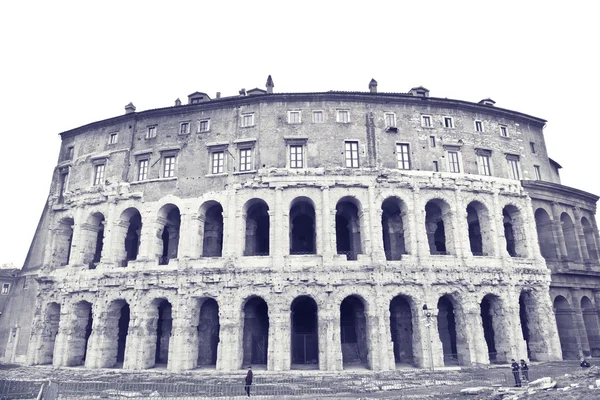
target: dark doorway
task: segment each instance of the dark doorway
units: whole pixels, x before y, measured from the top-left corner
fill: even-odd
[[[554,301],[555,314],[560,343],[563,355],[563,359],[577,359],[579,356],[579,349],[577,337],[578,335],[578,330],[574,322],[573,316],[574,312],[566,298],[562,296],[557,296]]]
[[[489,359],[492,363],[496,362],[497,355],[494,326],[492,307],[491,302],[489,296],[485,296],[480,305],[480,312],[484,334],[484,337],[487,345],[488,351]]]
[[[293,301],[291,306],[292,338],[291,342],[292,352],[292,364],[312,365],[318,369],[319,361],[318,332],[318,313],[317,306],[314,300],[307,296],[300,296]]]
[[[526,303],[526,300],[529,294],[525,292],[521,292],[519,299],[519,312],[523,338],[525,340],[527,348],[527,355],[528,359],[532,360],[532,355],[530,347],[530,339],[529,320],[528,311]]]
[[[456,319],[454,310],[454,306],[450,298],[445,295],[440,298],[437,305],[438,311],[437,320],[439,336],[442,344],[444,359],[444,363],[446,366],[453,365],[460,365],[457,347]]]
[[[290,223],[290,254],[316,254],[315,231],[315,210],[310,200],[303,198],[295,199],[293,206],[291,207],[289,219]]]
[[[126,257],[122,264],[127,265],[128,261],[136,260],[139,252],[141,230],[142,228],[142,222],[140,213],[136,209],[132,209],[128,212],[131,214],[128,221],[123,223],[127,225],[127,230],[125,238],[125,247]]]
[[[405,243],[404,227],[401,209],[401,201],[396,198],[387,198],[382,205],[382,227],[384,251],[387,260],[400,260],[402,255],[407,253]]]
[[[127,338],[130,319],[130,308],[128,304],[123,301],[119,311],[118,320],[117,348],[116,361],[122,365],[125,359],[126,340]]]
[[[267,365],[269,324],[268,309],[266,302],[261,297],[252,297],[244,307],[243,347],[243,365]]]
[[[352,200],[344,198],[337,203],[336,210],[336,240],[337,254],[342,254],[346,255],[348,260],[357,260],[357,255],[362,253],[361,235],[361,231],[359,215],[359,210],[356,204]]]
[[[483,254],[483,246],[481,230],[478,212],[472,204],[467,207],[467,218],[470,248],[473,256],[482,256],[487,254]]]
[[[178,255],[178,250],[180,231],[181,218],[179,209],[174,205],[168,204],[163,206],[159,212],[159,220],[164,222],[161,238],[162,246],[159,258],[159,265],[167,265],[171,259],[177,259]]]
[[[355,296],[348,296],[342,302],[340,308],[340,323],[341,333],[342,355],[344,367],[354,365],[368,367],[367,327],[364,306],[362,300]]]
[[[223,235],[223,207],[218,203],[211,206],[207,211],[205,215],[204,224],[202,256],[205,257],[222,257]]]
[[[219,308],[217,302],[213,299],[208,299],[203,302],[201,307],[198,328],[198,358],[197,362],[198,366],[216,366],[217,358],[217,353],[219,342],[220,325],[219,320]]]
[[[166,300],[161,300],[157,307],[158,317],[156,325],[156,339],[155,360],[155,364],[168,364],[168,357],[170,340],[172,328],[172,308],[170,303]]]
[[[248,207],[246,215],[246,231],[244,256],[268,256],[270,251],[269,243],[270,237],[270,220],[268,212],[268,207],[266,203],[256,199],[253,204]]]
[[[438,200],[432,200],[427,203],[425,208],[426,216],[426,221],[425,221],[427,236],[431,255],[443,255],[448,254],[448,247],[445,222],[444,219],[445,214],[441,207],[448,208],[446,204]]]
[[[395,296],[390,303],[390,320],[391,336],[393,344],[394,358],[396,364],[414,364],[413,353],[413,345],[412,314],[410,305],[406,298],[402,296]]]

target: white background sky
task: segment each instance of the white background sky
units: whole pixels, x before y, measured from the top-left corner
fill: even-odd
[[[0,205],[2,225],[0,229],[0,262],[22,266],[47,197],[53,169],[57,163],[61,131],[122,114],[127,103],[133,102],[139,111],[172,105],[178,96],[185,104],[188,94],[198,91],[236,95],[241,88],[263,87],[269,73],[273,76],[276,92],[347,90],[367,91],[370,78],[376,78],[381,92],[405,92],[418,85],[427,87],[432,97],[444,97],[475,102],[490,96],[499,106],[549,120],[544,133],[550,156],[562,165],[562,184],[600,195],[598,95],[600,91],[600,38],[599,7],[592,1],[551,2],[533,1],[363,1],[243,1],[149,2],[125,1],[82,2],[46,1],[35,2],[11,0],[0,3],[0,94],[2,167]]]

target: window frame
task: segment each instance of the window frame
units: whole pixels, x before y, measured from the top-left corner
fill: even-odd
[[[301,144],[289,144],[289,168],[294,169],[305,169],[305,152],[304,150],[305,146]],[[295,149],[300,151],[292,151]]]
[[[226,149],[222,148],[218,148],[210,152],[210,175],[220,175],[225,174],[226,170],[225,169],[225,158],[226,160],[225,153]],[[215,161],[217,161],[217,165],[215,165]],[[222,157],[217,157],[220,155]],[[217,168],[215,171],[215,167]]]
[[[433,136],[429,136],[429,145],[431,148],[435,148],[437,147],[436,144],[436,137],[432,135]]]
[[[67,152],[65,158],[65,160],[73,160],[74,156],[74,146],[68,146],[67,148]]]
[[[485,176],[492,176],[491,163],[491,150],[481,149],[476,149],[477,158],[478,174]]]
[[[508,129],[508,126],[503,124],[500,124],[499,126],[500,136],[505,138],[509,138],[510,137]]]
[[[287,123],[291,125],[297,125],[302,123],[302,114],[301,110],[288,110],[287,113]],[[296,115],[298,116],[298,120],[296,121],[292,121],[291,115]]]
[[[245,173],[254,171],[254,146],[240,146],[238,149],[238,172]],[[245,154],[249,154],[249,158],[247,155]]]
[[[460,146],[445,146],[446,160],[447,171],[453,173],[463,173],[464,169],[463,166],[461,150],[462,150]],[[454,154],[456,155],[456,159],[454,159]]]
[[[388,128],[397,128],[397,122],[396,113],[394,112],[384,112],[384,121],[387,129]],[[388,121],[388,117],[391,117],[391,121]]]
[[[536,152],[535,143],[536,142],[530,142],[530,149],[532,154],[537,154]]]
[[[360,168],[360,155],[359,146],[360,144],[358,140],[344,140],[344,166],[347,168]],[[355,150],[351,147],[356,144],[356,148]],[[350,157],[347,156],[350,151]],[[348,149],[348,145],[350,145],[350,149]],[[353,156],[355,152],[356,157]]]
[[[118,142],[118,132],[110,132],[108,138],[108,143],[106,144],[110,145],[117,144]],[[114,137],[114,141],[113,139]]]
[[[182,135],[186,135],[191,133],[191,125],[190,121],[184,121],[180,122],[179,134]],[[185,125],[185,130],[184,128]]]
[[[431,115],[421,115],[421,126],[425,128],[433,128],[433,120]],[[427,120],[427,124],[426,122]]]
[[[161,155],[162,159],[161,178],[163,179],[176,178],[177,157],[177,153],[169,152]],[[169,175],[167,177],[167,166],[169,165],[168,171]],[[171,163],[166,161],[169,160],[171,159],[174,161]]]
[[[312,110],[312,122],[314,123],[321,124],[325,122],[325,112],[322,110]],[[316,120],[315,115],[320,115],[320,121]]]
[[[534,165],[534,170],[536,178],[536,180],[542,181],[541,173],[541,169],[540,165]]]
[[[255,115],[254,111],[249,113],[242,113],[241,116],[240,123],[240,127],[245,128],[251,127],[255,126]],[[246,123],[247,119],[248,118],[250,119],[250,123]]]
[[[481,120],[475,120],[474,123],[475,132],[483,133],[484,131],[483,121]]]
[[[351,123],[350,110],[348,109],[337,109],[336,112],[336,122],[342,124],[347,124]],[[346,115],[347,116],[347,120],[343,121],[341,117],[342,115]]]
[[[520,181],[522,178],[522,173],[520,165],[520,156],[512,154],[506,154],[506,157],[509,175],[509,179],[518,180]]]
[[[411,170],[410,144],[406,143],[396,142],[396,154],[397,168],[403,170]]]
[[[437,160],[433,160],[434,172],[439,172],[439,162]]]
[[[92,186],[103,186],[105,182],[106,162],[105,160],[101,162],[97,162],[93,163],[93,173]]]
[[[198,122],[197,133],[203,133],[210,132],[211,127],[210,118],[205,118],[207,119],[199,119]],[[202,129],[203,123],[206,123],[206,129]]]
[[[10,289],[11,285],[10,283],[5,283],[3,282],[0,294],[3,295],[8,295],[10,293]]]
[[[455,128],[453,116],[443,116],[443,123],[445,128],[448,129],[453,129]],[[449,121],[449,125],[448,123]]]
[[[157,137],[157,125],[155,124],[153,125],[148,125],[146,128],[146,132],[145,139],[152,139]]]
[[[139,182],[148,180],[149,173],[149,169],[150,165],[149,164],[150,158],[148,157],[137,158],[137,181]],[[142,171],[142,163],[146,162],[144,163],[146,163],[144,170],[144,174],[143,178],[141,175]]]

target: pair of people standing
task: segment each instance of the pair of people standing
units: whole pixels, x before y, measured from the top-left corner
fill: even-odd
[[[511,367],[513,375],[515,382],[515,387],[522,387],[521,373],[524,381],[529,382],[528,370],[528,366],[522,358],[519,365],[514,359],[511,359]]]

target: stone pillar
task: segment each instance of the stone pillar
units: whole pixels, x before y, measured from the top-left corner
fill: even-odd
[[[600,254],[600,238],[598,228],[594,217],[593,214],[589,220],[592,230],[594,245],[595,254],[594,255],[590,254],[590,258],[591,256],[593,262],[596,263],[600,260],[599,258]]]
[[[289,311],[284,308],[275,308],[273,304],[269,309],[269,326],[268,349],[267,369],[271,371],[285,371],[290,370],[291,364],[291,331]]]
[[[181,225],[180,223],[179,238],[178,259],[189,258],[195,259],[200,257],[202,246],[202,237],[204,232],[200,233],[200,223],[203,227],[204,215],[201,217],[196,213],[181,213],[180,215]]]
[[[504,234],[503,229],[503,224],[499,224],[498,215],[502,216],[502,210],[500,206],[499,198],[499,194],[497,190],[494,190],[492,196],[492,209],[488,210],[489,215],[489,219],[491,230],[492,231],[489,237],[491,241],[491,247],[493,252],[492,256],[499,257],[504,253],[501,252],[500,241],[500,236]]]
[[[373,183],[368,188],[369,210],[369,217],[371,236],[372,251],[371,255],[373,262],[379,262],[384,263],[386,260],[383,243],[382,214],[381,205],[377,204],[377,200]]]
[[[574,207],[573,210],[575,219],[574,223],[574,227],[577,239],[578,245],[583,262],[590,262],[590,257],[586,243],[584,231],[581,222],[582,217],[581,213],[581,209],[578,207]]]
[[[509,363],[512,358],[517,360],[522,359],[527,359],[527,344],[523,337],[523,333],[520,320],[519,293],[511,289],[508,296],[502,297],[502,308],[495,311],[494,319],[500,317],[500,321],[493,323],[497,356],[496,360],[499,362]]]
[[[194,320],[198,321],[200,310],[199,306],[195,311],[191,299],[181,298],[176,306],[177,311],[173,313],[172,330],[169,346],[168,363],[168,369],[172,372],[179,372],[193,369],[197,367],[198,355],[198,330]],[[172,311],[176,311],[173,307]]]
[[[80,207],[76,209],[75,214],[73,229],[73,236],[71,244],[71,248],[69,266],[76,266],[84,264],[85,241],[84,234],[85,230],[81,228],[84,224],[82,215],[83,211]]]
[[[289,232],[286,232],[284,226],[284,219],[287,214],[289,219],[289,213],[284,209],[283,200],[283,187],[279,186],[275,190],[275,199],[274,210],[269,211],[271,226],[275,228],[270,230],[270,253],[273,257],[272,258],[273,265],[275,269],[280,271],[283,270],[284,262],[284,256],[289,254],[290,245],[289,240]]]
[[[106,325],[106,316],[107,312],[106,307],[100,302],[96,302],[93,306],[93,312],[92,331],[88,345],[88,353],[86,357],[85,364],[86,368],[112,368],[116,362],[116,351],[114,358],[107,355],[107,349],[112,341],[111,331]]]
[[[115,215],[116,203],[113,201],[108,201],[108,211],[105,217],[104,226],[104,238],[102,251],[101,258],[100,262],[104,264],[109,264],[114,262],[114,251],[113,246],[115,230],[115,224],[118,223],[117,216]]]
[[[145,211],[140,211],[142,219],[142,225],[139,250],[137,260],[144,261],[152,261],[157,262],[156,252],[157,242],[162,232],[162,225],[160,232],[157,232],[158,229],[156,217],[151,212]]]
[[[431,305],[437,305],[438,300],[430,295],[422,296],[423,301],[428,305],[428,309],[430,313],[430,318],[426,317],[423,311],[423,304],[416,304],[416,309],[411,309],[412,314],[413,336],[413,355],[414,363],[417,367],[431,369],[431,368],[444,367],[444,355],[443,346],[440,337],[438,323],[438,316],[439,310]]]
[[[331,229],[335,224],[335,220],[333,220],[333,226],[331,219],[332,212],[330,208],[330,198],[329,200],[330,191],[328,186],[321,187],[322,195],[322,207],[321,211],[322,227],[322,234],[319,238],[322,246],[322,252],[324,263],[331,263],[333,259],[333,254],[335,254],[334,241],[334,236]]]
[[[393,350],[393,343],[391,339],[390,313],[389,304],[384,304],[383,299],[384,299],[383,295],[380,291],[375,299],[376,310],[374,310],[378,315],[377,337],[378,343],[374,343],[377,347],[373,348],[373,351],[377,351],[379,362],[377,366],[377,370],[391,370],[395,369],[395,362]]]
[[[572,307],[573,311],[573,319],[575,324],[575,328],[580,345],[581,352],[580,356],[591,356],[591,351],[587,335],[586,327],[581,306],[580,298],[584,295],[576,290],[571,289],[571,298],[573,299],[573,303]]]
[[[455,307],[455,314],[457,311],[462,314],[461,318],[457,318],[456,324],[457,338],[457,349],[459,356],[459,361],[460,365],[468,365],[472,363],[486,364],[490,363],[487,344],[485,339],[481,316],[480,304],[473,299],[465,300],[460,307]],[[459,330],[462,333],[459,335]]]
[[[563,234],[562,225],[560,218],[560,212],[558,203],[554,202],[551,204],[553,224],[553,230],[555,241],[557,244],[557,257],[560,259],[567,259],[567,252],[565,239]]]
[[[31,334],[28,348],[26,365],[52,364],[52,359],[49,360],[45,359],[44,350],[45,346],[44,341],[44,331],[47,329],[46,324],[46,315],[44,312],[44,307],[46,307],[46,314],[47,312],[47,305],[45,306],[38,302],[36,305],[36,309],[31,327]]]
[[[497,227],[498,235],[491,235],[496,239],[498,252],[499,253],[495,254],[503,259],[503,266],[507,267],[507,260],[511,258],[507,250],[507,245],[505,233],[504,228],[504,222],[503,209],[500,204],[499,193],[498,189],[494,189],[493,196],[494,212],[492,213],[492,217],[494,220]]]
[[[549,293],[549,286],[545,286],[534,290],[529,293],[531,301],[525,303],[528,321],[528,326],[530,334],[529,345],[532,360],[537,361],[551,361],[562,360],[562,351],[557,328],[557,325]]]
[[[426,216],[425,211],[425,206],[420,198],[420,188],[416,186],[413,189],[413,204],[414,209],[412,215],[414,229],[410,233],[412,243],[416,243],[416,248],[417,250],[416,255],[419,257],[428,257],[430,253],[429,245],[425,223]]]
[[[68,342],[71,329],[71,310],[67,310],[65,305],[61,305],[61,314],[58,332],[55,339],[54,354],[52,365],[55,367],[67,366],[68,365],[67,361],[68,357],[67,351],[69,346]]]
[[[453,230],[453,241],[456,257],[470,257],[472,254],[470,248],[469,228],[468,227],[466,206],[460,189],[456,188],[454,191],[455,199],[455,203],[450,205],[453,216],[452,220]]]
[[[366,255],[371,256],[373,251],[372,232],[370,225],[370,211],[368,207],[363,207],[362,211],[359,211],[358,217],[361,237],[361,252],[356,254],[362,254]],[[352,239],[354,241],[354,234]]]
[[[338,371],[343,370],[343,365],[340,328],[340,314],[339,307],[336,308],[331,297],[328,297],[324,309],[320,310],[318,315],[319,357],[319,369],[323,371]]]
[[[219,317],[220,331],[216,370],[231,371],[238,370],[242,367],[243,357],[243,345],[242,341],[244,324],[244,320],[243,312],[239,309],[240,305],[235,296],[228,293],[219,304]]]
[[[544,259],[541,254],[537,233],[535,217],[532,203],[531,199],[528,195],[525,199],[526,206],[523,209],[524,217],[523,215],[524,224],[524,228],[526,232],[527,246],[528,250],[525,256],[543,261]]]
[[[231,189],[227,191],[227,203],[222,206],[224,206],[223,217],[223,251],[222,253],[224,257],[236,257],[239,255],[238,250],[239,247],[237,242],[239,239],[238,225],[241,221],[236,220],[240,212],[237,208],[236,195],[236,189]]]

